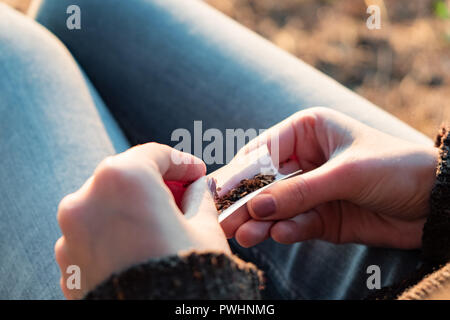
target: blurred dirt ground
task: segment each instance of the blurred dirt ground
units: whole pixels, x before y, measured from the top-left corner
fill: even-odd
[[[438,126],[445,120],[450,121],[450,0],[301,0],[204,0],[211,5],[337,80],[431,137],[435,135]],[[368,15],[365,10],[369,4],[378,4],[381,8],[382,24],[380,30],[370,30],[365,26]],[[6,2],[24,12],[31,0],[0,0]]]

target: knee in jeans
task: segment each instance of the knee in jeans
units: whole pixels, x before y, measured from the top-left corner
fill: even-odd
[[[41,61],[43,66],[48,66],[67,61],[61,61],[67,58],[68,52],[64,45],[50,32],[30,18],[5,5],[0,3],[0,63],[7,65],[9,70],[16,70],[22,72],[20,69],[33,73],[40,70],[33,70]],[[28,67],[33,67],[33,69],[25,69]]]

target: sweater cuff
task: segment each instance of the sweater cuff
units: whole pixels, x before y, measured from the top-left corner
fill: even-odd
[[[443,299],[448,300],[450,291],[450,262],[440,269],[429,274],[425,277],[419,282],[402,293],[397,299],[400,300],[434,300],[438,299],[441,300]]]
[[[437,178],[434,186],[432,190],[430,203],[431,209],[430,214],[424,226],[422,241],[424,259],[430,262],[440,264],[450,261],[450,133],[449,128],[443,127],[440,132],[436,140],[436,145],[440,150],[440,157],[437,168],[436,174]]]
[[[182,254],[152,259],[147,262],[132,267],[118,274],[113,275],[86,295],[85,299],[91,300],[96,299],[171,299],[175,300],[182,299],[192,300],[197,299],[260,299],[260,289],[262,289],[262,273],[253,264],[245,262],[233,255],[209,252],[203,253],[192,251]]]

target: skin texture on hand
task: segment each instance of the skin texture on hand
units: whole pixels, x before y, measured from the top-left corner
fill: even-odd
[[[245,153],[266,142],[270,145],[270,135],[278,134],[280,140],[278,157],[283,166],[279,171],[286,173],[302,168],[305,174],[281,182],[264,192],[219,225],[213,199],[206,180],[204,163],[192,156],[155,143],[138,146],[103,161],[81,189],[63,199],[58,210],[58,219],[63,235],[55,245],[56,258],[61,270],[61,288],[67,298],[80,298],[113,273],[151,258],[169,255],[192,249],[231,253],[225,237],[235,237],[242,246],[252,246],[270,237],[281,243],[291,243],[312,239],[321,239],[336,243],[356,242],[370,245],[403,248],[418,248],[421,242],[422,228],[429,210],[429,195],[435,179],[435,171],[438,155],[437,149],[407,142],[380,132],[337,112],[324,108],[312,108],[293,115],[248,144],[240,153]],[[80,266],[82,282],[80,290],[68,290],[66,268],[71,265]],[[194,182],[184,194],[178,207],[167,181]],[[173,164],[174,157],[190,159],[189,163]]]
[[[217,213],[205,176],[206,168],[203,162],[192,156],[156,143],[150,143],[132,148],[123,153],[106,159],[98,167],[91,178],[76,192],[65,197],[60,203],[57,217],[63,234],[55,246],[55,254],[62,273],[61,287],[67,299],[82,298],[86,293],[111,275],[137,263],[144,262],[151,258],[170,255],[192,249],[231,253],[224,234],[217,220]],[[182,198],[182,211],[177,206],[174,198],[164,181],[174,181],[193,182]],[[68,289],[66,285],[67,276],[66,270],[69,265],[76,265],[81,268],[81,290]],[[180,164],[173,164],[174,153],[191,161]]]
[[[335,243],[360,243],[375,246],[409,249],[420,247],[423,226],[429,211],[429,198],[434,181],[438,152],[436,148],[413,144],[378,131],[338,112],[325,108],[312,108],[297,113],[267,131],[257,139],[251,142],[237,154],[246,153],[263,143],[267,142],[270,148],[270,136],[279,134],[279,161],[284,164],[284,170],[292,171],[302,168],[306,173],[281,182],[256,197],[232,216],[222,222],[222,226],[228,238],[235,237],[242,246],[250,247],[270,237],[276,241],[287,244],[312,239],[320,239]]]

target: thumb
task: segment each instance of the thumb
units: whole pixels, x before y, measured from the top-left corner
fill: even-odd
[[[279,220],[291,218],[299,214],[307,211],[321,204],[338,199],[345,193],[349,181],[343,181],[340,177],[339,171],[329,162],[318,168],[301,175],[277,182],[274,186],[263,192],[250,201],[247,205],[249,213],[254,219],[261,220]]]
[[[185,192],[182,201],[182,208],[186,219],[188,219],[190,224],[200,224],[204,225],[205,223],[220,226],[218,222],[218,213],[215,204],[212,192],[209,186],[208,181],[209,178],[204,176],[192,183]]]

